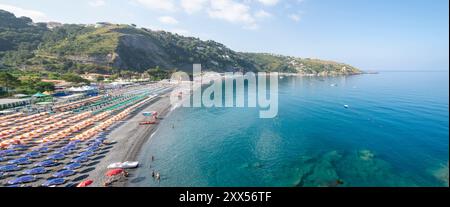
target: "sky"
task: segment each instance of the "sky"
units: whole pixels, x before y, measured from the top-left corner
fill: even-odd
[[[27,16],[38,22],[43,21],[55,21],[65,23],[92,23],[103,21],[115,23],[132,24],[150,29],[171,31],[182,35],[198,37],[203,40],[213,40],[224,44],[233,50],[245,52],[263,52],[302,57],[317,58],[347,63],[364,70],[449,70],[449,0],[270,0],[63,0],[0,0],[0,9],[7,10],[19,16]]]

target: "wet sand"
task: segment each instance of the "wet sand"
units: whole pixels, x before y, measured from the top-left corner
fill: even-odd
[[[161,96],[150,102],[140,110],[135,111],[128,119],[124,120],[116,125],[108,132],[107,141],[111,143],[112,148],[95,165],[95,169],[91,171],[86,179],[90,179],[94,180],[93,187],[103,187],[103,183],[108,179],[104,174],[108,171],[107,167],[110,163],[129,161],[137,161],[137,157],[142,146],[156,130],[159,124],[163,121],[164,117],[169,111],[171,107],[169,94]],[[159,119],[156,125],[144,125],[140,126],[139,122],[143,120],[142,111],[157,111],[159,114]],[[131,175],[127,178],[121,178],[116,182],[115,182],[110,186],[117,187],[121,187],[126,186],[127,180],[128,178],[132,177],[132,170],[127,170]]]

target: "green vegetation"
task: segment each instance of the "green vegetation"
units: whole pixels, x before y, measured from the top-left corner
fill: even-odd
[[[41,81],[40,76],[35,74],[20,76],[18,77],[10,73],[2,71],[0,74],[0,87],[3,88],[0,93],[0,97],[8,96],[14,93],[21,93],[30,95],[39,92],[50,91],[54,91],[55,87],[53,83],[45,82]]]
[[[244,53],[236,52],[215,41],[203,41],[197,38],[180,36],[169,32],[159,31],[153,31],[131,25],[111,25],[98,28],[92,26],[68,24],[48,30],[45,23],[34,23],[27,17],[16,18],[12,13],[0,10],[0,69],[6,70],[16,77],[21,73],[40,75],[43,78],[64,80],[77,83],[89,83],[75,74],[93,73],[113,75],[109,80],[113,80],[119,77],[124,78],[146,77],[156,80],[167,78],[171,71],[192,71],[192,64],[201,63],[204,70],[223,72],[236,71],[271,71],[321,75],[352,74],[359,73],[359,70],[349,65],[328,61],[291,57],[260,53]]]
[[[90,83],[89,80],[87,80],[83,78],[76,74],[72,73],[67,73],[63,75],[62,74],[61,79],[68,82],[77,83],[84,83],[88,84]]]

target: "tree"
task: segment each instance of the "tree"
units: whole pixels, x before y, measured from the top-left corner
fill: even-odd
[[[101,82],[105,80],[105,77],[103,76],[97,76],[96,79],[97,82]]]
[[[38,91],[42,92],[45,91],[54,91],[55,89],[55,87],[53,83],[47,82],[38,82],[35,86],[34,88]]]
[[[156,80],[160,80],[164,79],[169,78],[170,72],[160,69],[158,66],[155,68],[153,68],[146,71],[149,76],[153,78],[150,79]]]
[[[87,80],[75,74],[71,73],[67,73],[63,75],[62,74],[61,78],[66,81],[68,82],[77,83],[85,83],[89,84],[90,83],[89,80]]]
[[[6,72],[0,72],[0,86],[4,87],[8,91],[9,89],[17,86],[20,85],[20,81],[17,78],[10,74]]]

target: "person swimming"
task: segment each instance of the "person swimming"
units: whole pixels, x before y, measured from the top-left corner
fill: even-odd
[[[160,173],[158,173],[160,172],[156,173],[156,179],[159,183],[160,181]]]

